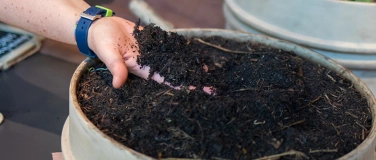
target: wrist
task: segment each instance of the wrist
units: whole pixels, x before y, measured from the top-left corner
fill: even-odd
[[[77,46],[78,47],[80,52],[85,55],[92,58],[96,58],[97,57],[95,53],[90,49],[89,45],[90,41],[89,36],[93,34],[93,31],[89,31],[93,25],[95,21],[97,21],[103,17],[109,17],[114,15],[115,13],[112,12],[112,10],[99,6],[93,6],[91,7],[90,7],[81,14],[80,17],[79,21],[77,23],[75,31],[75,38]],[[90,46],[92,46],[91,43]]]
[[[103,30],[107,29],[103,27],[107,26],[112,24],[107,20],[112,17],[103,17],[93,22],[88,30],[87,41],[88,46],[95,54],[96,49],[96,45],[94,44],[96,39],[100,39],[104,37],[106,35],[102,35],[103,31]]]

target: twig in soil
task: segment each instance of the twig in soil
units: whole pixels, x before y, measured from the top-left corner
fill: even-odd
[[[172,90],[174,89],[168,89],[168,90],[158,93],[155,98],[157,98],[162,95],[166,94]]]
[[[113,136],[117,138],[123,140],[121,141],[126,141],[128,139],[123,136],[117,135],[118,134],[113,134]]]
[[[336,131],[338,136],[340,135],[340,133],[337,129],[337,125],[336,127],[332,122],[331,124]]]
[[[330,79],[335,83],[336,81],[333,77],[328,74],[332,71],[330,71],[326,73],[327,77]]]
[[[177,150],[181,148],[176,148],[173,146],[169,144],[165,143],[160,143],[157,145],[164,145],[164,146],[172,148]]]
[[[259,90],[263,87],[264,81],[264,79],[262,78],[258,80],[257,81],[257,90]]]
[[[333,95],[335,94],[330,93],[330,95],[336,98],[339,96]]]
[[[328,94],[324,94],[324,96],[326,100],[332,107],[336,109],[337,107],[331,103],[331,101],[327,95]]]
[[[365,124],[368,119],[368,117],[367,115],[364,119],[363,124]],[[369,112],[367,113],[371,113],[369,109],[370,108],[367,108]]]
[[[194,40],[198,40],[197,41],[204,44],[215,48],[223,51],[226,52],[232,53],[243,54],[249,53],[250,52],[239,51],[235,51],[224,48],[210,43],[206,42],[199,38],[194,38]]]
[[[105,114],[103,114],[101,119],[101,123],[103,123],[105,115],[106,115],[106,112],[103,113]]]
[[[177,128],[169,127],[171,128],[166,129],[174,135],[174,137],[175,137],[183,139],[188,139],[193,140],[195,139],[183,131]]]
[[[255,159],[258,160],[269,160],[278,159],[284,156],[290,156],[295,155],[297,159],[302,159],[303,157],[307,159],[309,159],[309,157],[302,152],[297,151],[293,150],[292,150],[282,153],[274,155],[262,157],[260,158]]]
[[[265,121],[259,122],[256,121],[258,120],[254,120],[254,123],[252,124],[257,125],[265,124]]]
[[[255,91],[258,89],[250,88],[243,88],[241,89],[240,89],[232,91],[230,92],[236,92],[249,91]]]
[[[251,49],[248,45],[246,45],[247,49],[252,52],[255,50]]]
[[[357,118],[359,117],[351,113],[346,111],[345,114],[349,115],[355,118],[355,119],[359,119]]]
[[[310,106],[314,103],[321,99],[321,96],[318,97],[310,102],[309,103]]]
[[[338,149],[321,149],[317,150],[311,150],[309,151],[310,155],[312,153],[323,153],[321,152],[331,153],[338,152]]]
[[[169,92],[164,93],[167,95],[173,96],[175,95]],[[176,102],[174,103],[173,101],[171,104],[176,105],[175,103],[178,103]]]
[[[286,126],[284,126],[279,130],[283,130],[292,126],[303,123],[304,121],[305,123],[305,120],[301,120],[299,121],[298,121]]]
[[[236,120],[236,117],[234,117],[227,123],[225,124],[228,125],[232,123],[232,122]]]
[[[342,90],[344,92],[348,91],[347,90],[341,87],[339,87],[341,91]]]
[[[339,140],[334,146],[336,147],[339,143]]]
[[[297,92],[301,90],[295,90],[292,88],[290,88],[286,90],[280,90],[280,92]]]
[[[369,130],[367,128],[357,122],[355,123],[364,129],[367,130]]]

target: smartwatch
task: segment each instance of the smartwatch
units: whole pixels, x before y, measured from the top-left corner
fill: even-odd
[[[89,8],[80,15],[80,17],[81,17],[77,23],[75,31],[75,36],[77,45],[80,52],[88,57],[93,58],[97,58],[97,55],[89,48],[88,43],[88,31],[92,23],[96,20],[103,17],[110,17],[116,14],[115,13],[115,12],[107,8],[100,6],[96,5],[98,6],[93,6]]]

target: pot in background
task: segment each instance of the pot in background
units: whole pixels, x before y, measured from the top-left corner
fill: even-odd
[[[278,38],[306,47],[337,61],[342,65],[350,69],[368,85],[375,94],[376,90],[376,23],[375,19],[376,11],[376,3],[353,2],[342,0],[277,0],[224,0],[223,11],[226,22],[226,29],[236,30]]]

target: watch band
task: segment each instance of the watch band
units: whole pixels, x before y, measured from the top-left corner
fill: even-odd
[[[89,48],[87,38],[88,40],[88,31],[92,23],[96,20],[103,17],[109,17],[115,15],[115,13],[111,10],[101,6],[92,6],[85,11],[80,15],[81,17],[76,26],[75,33],[76,41],[79,51],[83,54],[87,56],[92,58],[96,58],[98,56]]]

